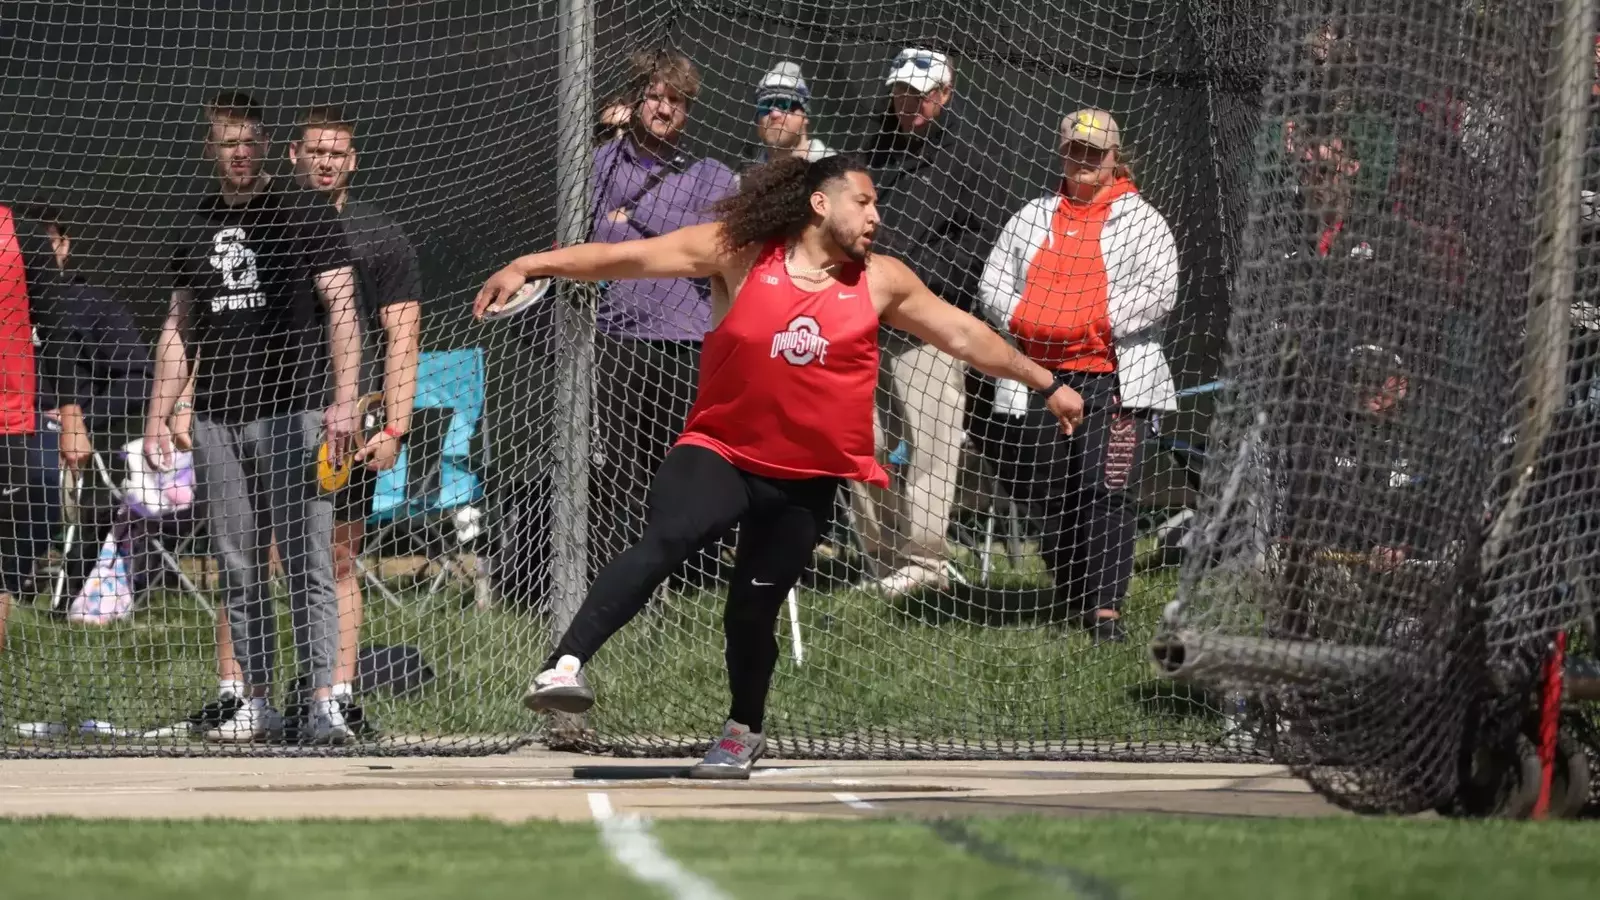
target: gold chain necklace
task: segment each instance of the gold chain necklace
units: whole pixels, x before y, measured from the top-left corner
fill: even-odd
[[[797,271],[791,262],[795,251],[792,245],[787,248],[784,259],[785,270],[793,278],[801,278],[807,280],[821,280],[831,277],[832,270],[837,268],[837,264],[816,268],[802,268]]]

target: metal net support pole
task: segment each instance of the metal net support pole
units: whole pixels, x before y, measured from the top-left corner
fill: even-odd
[[[587,578],[590,435],[593,382],[595,291],[589,284],[560,283],[555,300],[560,311],[559,367],[556,389],[556,432],[552,545],[552,639],[558,639],[571,622],[585,594]],[[558,148],[556,167],[558,241],[565,247],[588,239],[592,155],[590,124],[593,113],[592,60],[594,37],[589,0],[561,0],[559,8],[559,74],[557,108]]]
[[[1505,502],[1493,523],[1482,552],[1482,570],[1491,571],[1514,531],[1533,480],[1535,465],[1562,399],[1567,360],[1568,323],[1576,279],[1578,213],[1593,67],[1593,0],[1560,0],[1555,6],[1556,23],[1552,32],[1551,67],[1546,91],[1533,274],[1529,295],[1521,378],[1521,412],[1512,464],[1513,481]]]

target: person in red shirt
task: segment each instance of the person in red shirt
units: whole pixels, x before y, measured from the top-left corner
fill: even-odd
[[[718,220],[641,241],[584,244],[519,258],[491,277],[474,301],[475,316],[499,306],[531,278],[550,277],[587,281],[651,278],[704,278],[712,282],[712,329],[704,338],[698,395],[681,436],[662,464],[653,483],[643,538],[601,569],[569,628],[532,682],[524,703],[534,711],[584,712],[595,699],[581,669],[608,639],[643,609],[651,592],[695,550],[738,524],[740,531],[724,624],[732,706],[721,736],[692,777],[745,779],[767,745],[763,734],[765,702],[778,655],[775,626],[780,606],[805,569],[842,480],[887,484],[874,452],[873,416],[879,365],[878,336],[881,323],[909,332],[994,377],[1016,380],[1042,393],[1049,409],[1069,432],[1082,419],[1082,399],[979,320],[936,297],[899,259],[871,254],[878,218],[875,189],[866,170],[851,157],[835,156],[812,162],[792,157],[751,169],[737,194],[717,206]]]

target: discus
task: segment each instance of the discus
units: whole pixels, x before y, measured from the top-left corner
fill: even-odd
[[[503,302],[497,305],[492,305],[483,312],[483,320],[500,320],[516,317],[534,306],[548,294],[553,283],[553,279],[541,278],[528,282]]]
[[[353,452],[338,460],[332,459],[329,444],[325,438],[318,447],[317,464],[317,475],[319,486],[324,493],[336,493],[348,484],[355,461]],[[361,397],[356,404],[357,428],[353,442],[357,448],[362,447],[385,426],[385,419],[382,392],[374,392]]]

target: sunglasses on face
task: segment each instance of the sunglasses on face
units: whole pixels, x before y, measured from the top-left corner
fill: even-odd
[[[929,51],[922,51],[914,53],[903,52],[894,59],[891,65],[891,69],[896,69],[908,62],[912,63],[915,67],[921,70],[927,70],[931,68],[935,61],[933,54]]]
[[[775,110],[787,113],[804,111],[804,105],[799,101],[792,98],[769,98],[758,102],[756,106],[757,118],[764,118]]]

